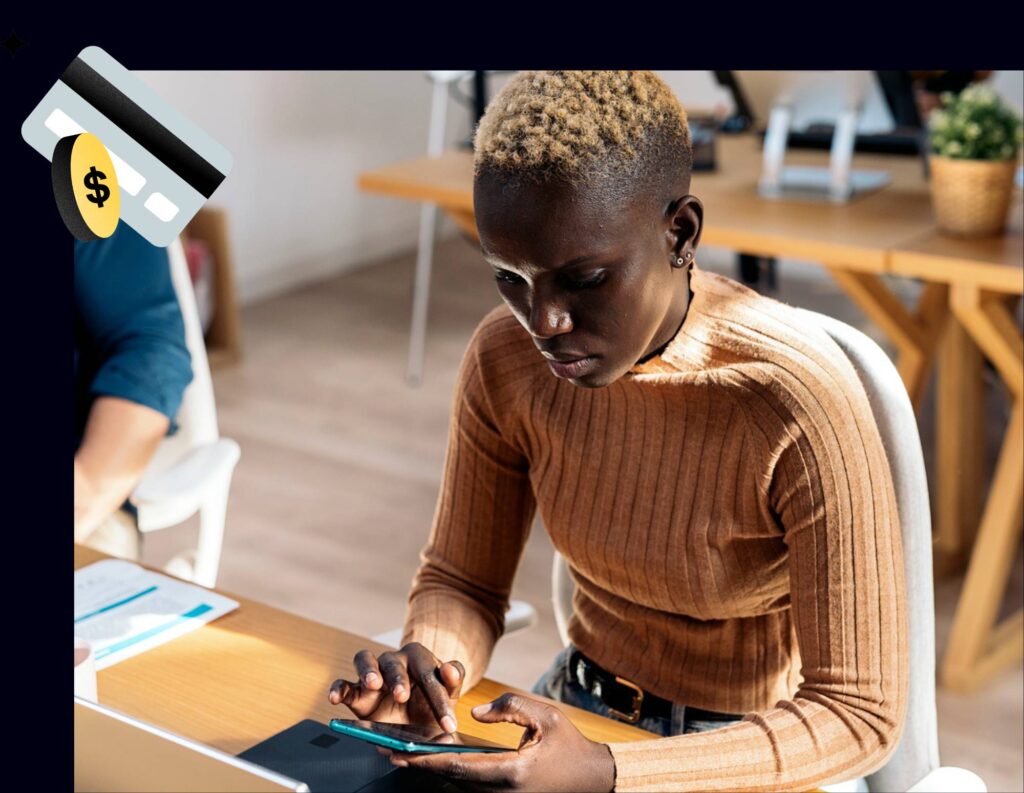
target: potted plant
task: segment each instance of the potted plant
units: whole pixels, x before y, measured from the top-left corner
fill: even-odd
[[[1014,173],[1022,140],[1022,123],[1018,114],[1002,102],[996,93],[988,86],[970,85],[955,95],[949,92],[942,93],[942,107],[932,111],[929,117],[931,187],[937,222],[940,228],[952,234],[975,236],[1000,233],[1004,229],[1013,190]]]

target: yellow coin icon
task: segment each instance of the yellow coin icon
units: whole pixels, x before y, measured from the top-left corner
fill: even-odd
[[[52,157],[52,184],[59,211],[67,227],[76,238],[84,241],[110,237],[118,225],[120,211],[120,192],[114,167],[108,151],[98,137],[88,132],[62,138],[57,144]]]

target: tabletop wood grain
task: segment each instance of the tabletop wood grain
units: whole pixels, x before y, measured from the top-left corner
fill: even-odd
[[[354,678],[352,658],[359,649],[384,650],[383,646],[366,639],[223,590],[215,590],[239,602],[240,608],[193,632],[98,672],[97,684],[100,703],[199,742],[236,754],[307,717],[325,724],[332,718],[351,718],[347,708],[330,704],[327,697],[329,686],[338,677]],[[474,721],[468,709],[508,691],[521,691],[486,678],[457,702],[456,714],[460,732],[512,746],[516,745],[523,730],[510,724],[486,725]],[[589,739],[600,741],[625,741],[652,738],[652,734],[561,703],[553,703],[563,710]],[[107,557],[96,550],[75,544],[75,569]]]

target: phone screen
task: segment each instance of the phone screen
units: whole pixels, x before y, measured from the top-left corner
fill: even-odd
[[[362,720],[333,719],[328,723],[332,730],[372,743],[399,751],[410,752],[497,752],[514,751],[514,749],[460,733],[448,734],[436,728],[419,725],[395,724]]]

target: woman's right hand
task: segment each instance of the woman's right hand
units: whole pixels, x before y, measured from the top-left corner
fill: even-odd
[[[421,643],[412,642],[395,651],[386,652],[377,657],[367,650],[359,651],[353,659],[359,680],[355,683],[338,678],[329,688],[329,699],[332,704],[344,704],[360,719],[389,723],[439,725],[444,732],[453,733],[457,727],[454,709],[465,675],[465,669],[459,661],[442,662]]]

